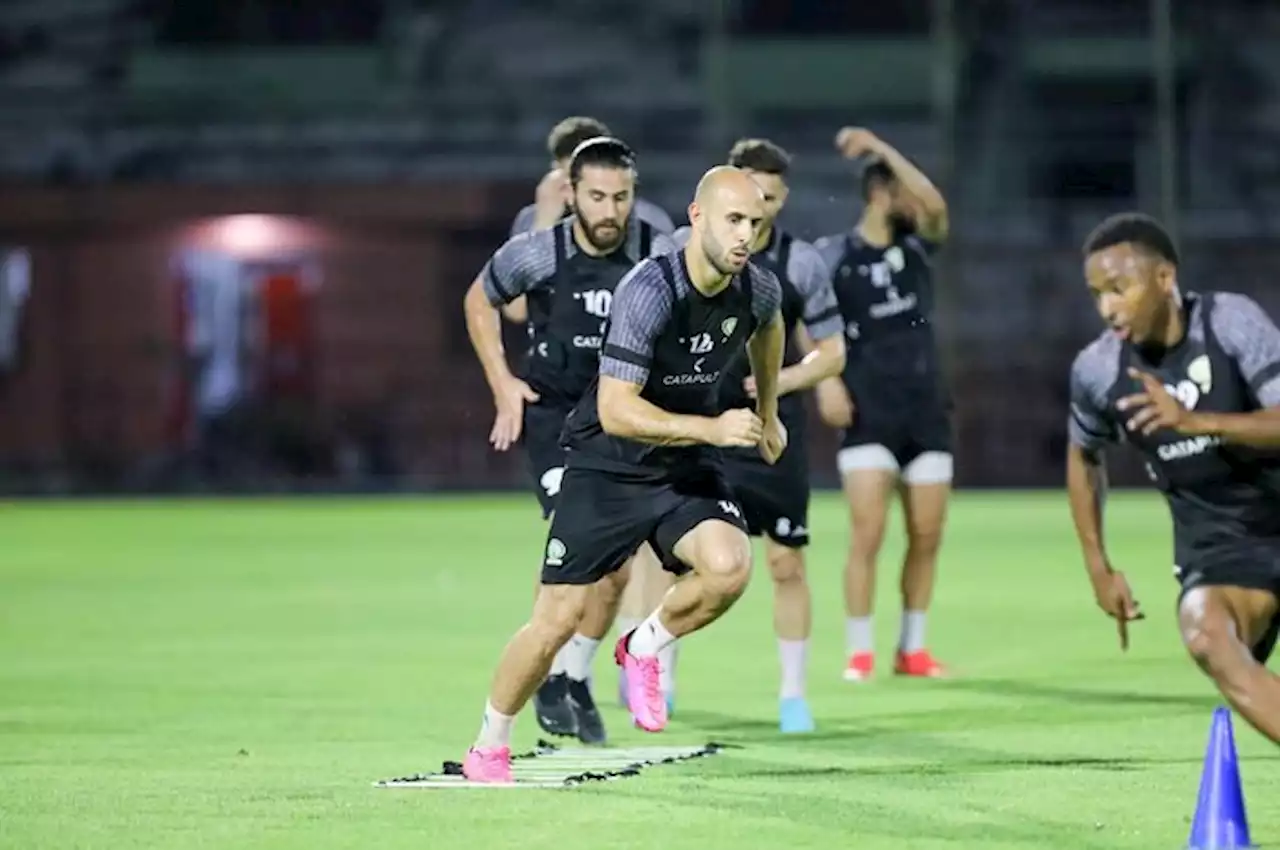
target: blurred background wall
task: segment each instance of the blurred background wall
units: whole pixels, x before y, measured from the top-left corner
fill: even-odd
[[[557,120],[576,113],[600,117],[639,151],[643,194],[683,220],[693,183],[740,135],[769,136],[796,155],[785,226],[806,239],[852,227],[860,207],[851,169],[831,145],[840,125],[865,125],[915,160],[946,190],[954,234],[939,266],[939,322],[957,402],[958,477],[961,486],[1059,486],[1069,361],[1099,329],[1080,276],[1079,242],[1101,215],[1136,207],[1164,217],[1182,241],[1184,287],[1236,289],[1280,309],[1280,4],[1242,0],[902,0],[894,3],[818,0],[437,0],[5,0],[0,18],[0,491],[15,494],[89,492],[493,489],[525,486],[521,457],[488,450],[492,404],[462,326],[461,296],[547,168],[546,133]],[[820,428],[810,456],[819,484],[832,485],[835,435]],[[521,329],[510,327],[509,349],[519,355]]]

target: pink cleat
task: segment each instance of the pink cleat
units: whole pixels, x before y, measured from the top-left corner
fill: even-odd
[[[632,633],[628,633],[620,638],[615,647],[615,661],[622,669],[626,682],[628,707],[636,726],[650,732],[661,732],[667,724],[668,706],[660,684],[660,665],[657,657],[637,657],[630,654],[627,644]]]
[[[463,774],[470,781],[482,783],[501,784],[514,782],[511,766],[511,754],[509,746],[499,747],[472,747],[468,752],[462,766]]]

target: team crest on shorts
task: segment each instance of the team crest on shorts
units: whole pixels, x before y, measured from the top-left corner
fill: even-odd
[[[559,566],[563,565],[563,560],[567,552],[565,544],[557,538],[551,538],[548,543],[546,551],[545,564],[549,566]]]

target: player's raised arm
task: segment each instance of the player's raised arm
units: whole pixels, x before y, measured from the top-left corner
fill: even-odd
[[[868,155],[879,158],[893,173],[901,187],[914,201],[919,213],[917,224],[920,236],[934,243],[945,241],[949,231],[949,218],[947,204],[941,192],[924,173],[893,147],[866,129],[855,127],[845,127],[840,130],[836,138],[836,146],[845,157],[852,158]]]
[[[1099,607],[1117,621],[1122,648],[1128,648],[1127,623],[1143,617],[1123,574],[1112,567],[1105,548],[1103,516],[1107,483],[1104,448],[1115,439],[1116,427],[1105,412],[1106,406],[1099,396],[1107,380],[1101,374],[1107,357],[1087,348],[1076,359],[1071,372],[1071,399],[1068,426],[1069,437],[1066,461],[1067,487],[1071,513],[1082,555]]]
[[[489,440],[497,450],[504,451],[518,441],[522,427],[524,402],[537,400],[538,396],[526,383],[513,375],[506,360],[501,333],[500,306],[511,302],[544,282],[554,272],[554,234],[548,230],[515,237],[503,245],[494,255],[468,289],[464,299],[464,314],[470,340],[484,371],[487,382],[494,396],[496,416]]]
[[[608,332],[601,356],[598,393],[598,414],[603,430],[614,436],[665,446],[708,444],[724,446],[756,446],[761,432],[759,420],[749,411],[734,411],[717,418],[669,413],[640,396],[648,378],[655,342],[672,313],[671,294],[655,262],[647,261],[640,264],[619,284],[613,301]]]

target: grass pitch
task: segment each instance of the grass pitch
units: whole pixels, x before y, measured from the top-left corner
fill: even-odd
[[[897,626],[896,569],[901,534],[894,528],[882,567],[876,627],[884,675],[866,685],[844,684],[840,572],[847,533],[837,498],[817,496],[809,573],[816,597],[810,687],[818,734],[784,738],[776,732],[777,661],[770,625],[770,584],[761,565],[746,597],[719,624],[686,642],[679,658],[677,714],[662,736],[631,730],[613,698],[616,677],[605,647],[597,663],[597,687],[615,745],[733,743],[743,748],[616,782],[567,790],[521,792],[381,790],[372,781],[427,770],[461,757],[477,728],[492,667],[509,634],[527,615],[545,531],[531,496],[465,499],[48,503],[0,507],[0,848],[397,848],[742,850],[746,848],[1175,848],[1186,840],[1215,693],[1184,655],[1175,632],[1167,514],[1155,495],[1119,495],[1109,503],[1111,550],[1149,612],[1122,656],[1114,628],[1096,609],[1076,553],[1063,495],[965,493],[956,499],[948,532],[929,643],[957,675],[949,682],[900,681],[886,674]],[[1280,829],[1280,791],[1274,749],[1237,719],[1236,731],[1254,840],[1266,845]],[[518,721],[515,748],[528,750],[541,734],[528,713]]]

